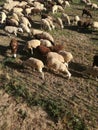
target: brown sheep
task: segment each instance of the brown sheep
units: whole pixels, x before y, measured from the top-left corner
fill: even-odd
[[[84,14],[91,17],[89,18],[92,18],[92,15],[90,11],[86,9],[83,9],[82,12],[82,18]]]
[[[10,46],[11,52],[14,58],[16,58],[16,54],[18,49],[18,43],[16,39],[14,37],[12,40],[11,38]]]

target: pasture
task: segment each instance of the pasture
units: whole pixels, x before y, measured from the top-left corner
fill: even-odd
[[[19,48],[18,53],[16,59],[12,58],[10,52],[9,45],[11,38],[6,35],[2,27],[0,27],[0,130],[98,130],[98,82],[95,78],[84,73],[87,67],[92,66],[93,57],[98,51],[98,29],[96,32],[90,28],[85,30],[78,31],[77,26],[65,26],[65,28],[61,30],[59,28],[48,32],[52,34],[57,44],[63,44],[66,51],[70,51],[73,55],[74,59],[72,63],[69,64],[69,70],[72,75],[70,79],[66,79],[64,74],[54,72],[49,70],[45,68],[43,71],[46,79],[42,80],[38,72],[31,69],[24,69],[20,62],[28,57],[27,53],[23,52],[23,48],[26,42],[29,38],[27,34],[21,35],[19,32],[17,39],[19,43]],[[71,18],[74,15],[79,15],[81,18],[82,10],[85,4],[80,4],[78,0],[73,0],[70,8],[66,8],[65,11]],[[93,17],[93,21],[98,21],[98,10],[91,10]],[[39,16],[34,16],[34,20],[39,20]],[[90,0],[93,2],[98,3],[96,0]],[[60,13],[58,13],[54,16],[60,16]],[[82,19],[86,19],[85,15]],[[16,37],[13,34],[12,37]],[[39,28],[39,26],[36,27]]]

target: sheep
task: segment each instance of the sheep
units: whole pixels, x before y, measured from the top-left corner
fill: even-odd
[[[63,56],[65,62],[68,63],[73,60],[73,55],[69,52],[61,50],[60,52],[59,50],[59,54]]]
[[[92,22],[88,20],[86,21],[82,21],[80,20],[77,22],[78,28],[84,28],[85,29],[92,25]]]
[[[21,21],[20,19],[21,23],[22,23],[26,26],[31,27],[31,25],[28,19],[27,18],[23,16],[22,18],[21,16]]]
[[[91,8],[94,9],[98,9],[98,5],[94,3],[92,3]]]
[[[29,14],[31,14],[32,10],[34,7],[28,7],[30,8],[26,8],[25,11],[28,17]]]
[[[77,14],[74,18],[74,22],[76,26],[77,24],[77,22],[80,21],[80,18]]]
[[[46,19],[41,19],[41,26],[45,28],[46,29],[50,30],[51,31],[52,30],[49,23]]]
[[[5,12],[1,12],[1,23],[4,23],[4,20],[5,22],[7,17]]]
[[[49,40],[45,39],[40,39],[41,45],[43,45],[47,47],[51,47],[52,45],[52,44]]]
[[[43,31],[41,34],[38,34],[34,36],[35,38],[40,39],[45,39],[49,40],[52,44],[52,45],[56,44],[54,43],[54,39],[50,33],[46,32]]]
[[[55,27],[52,20],[51,21],[51,17],[46,17],[48,18],[44,18],[49,22],[51,28],[54,29]]]
[[[19,27],[9,26],[5,26],[4,30],[9,33],[11,34],[15,34],[13,35],[17,36],[18,31],[23,33],[23,29]]]
[[[49,52],[47,55],[47,60],[48,58],[47,63],[49,59],[53,59],[54,58],[62,63],[64,63],[67,68],[68,66],[68,65],[64,60],[63,56],[55,52]]]
[[[98,67],[98,55],[94,55],[93,58],[93,65],[91,66],[96,67],[94,66]]]
[[[43,31],[38,29],[34,29],[34,27],[31,31],[32,35],[34,36],[35,35],[42,34]]]
[[[23,31],[27,33],[29,35],[31,35],[31,31],[30,28],[23,23],[22,24],[21,22],[20,27],[22,27]]]
[[[44,79],[44,72],[43,71],[44,65],[42,61],[38,59],[31,57],[25,61],[23,61],[23,66],[27,66],[30,67],[35,70],[36,68],[41,74],[42,79]]]
[[[64,1],[65,8],[68,7],[70,7],[70,3],[68,1]]]
[[[22,13],[23,11],[23,9],[22,8],[14,7],[12,11],[14,13]]]
[[[11,40],[10,45],[11,53],[12,53],[14,58],[16,58],[17,54],[16,55],[18,48],[18,43],[16,39],[14,38],[12,39]]]
[[[47,66],[51,69],[52,68],[56,71],[58,71],[68,74],[66,75],[69,79],[71,77],[71,73],[69,72],[67,67],[64,65],[66,64],[64,64],[58,60],[54,58],[49,59],[51,58],[48,59],[47,57]]]
[[[63,6],[58,5],[54,5],[52,8],[52,13],[54,13],[52,14],[57,13],[58,9],[59,10],[62,12],[65,10],[61,7]]]
[[[68,23],[66,24],[70,25],[70,19],[68,15],[64,13],[63,12],[61,17],[64,24]]]
[[[61,18],[57,17],[56,21],[62,30],[64,27],[63,22]]]
[[[89,10],[85,9],[83,9],[82,12],[82,18],[85,13],[88,17],[89,15],[91,19],[92,17],[92,15]]]
[[[38,45],[39,47],[41,43],[40,40],[36,39],[34,39],[29,41],[28,41],[25,46],[23,50],[26,51],[28,51],[30,48],[31,54],[33,54],[33,49],[37,47]]]
[[[13,16],[11,17],[19,22],[19,18],[17,14],[15,13],[14,13],[11,15]]]
[[[11,19],[7,18],[5,24],[7,26],[14,26],[18,27],[19,24],[18,21],[14,20],[16,19]]]
[[[48,48],[50,48],[52,52],[57,52],[58,53],[65,48],[64,47],[62,44],[58,44],[50,47]]]

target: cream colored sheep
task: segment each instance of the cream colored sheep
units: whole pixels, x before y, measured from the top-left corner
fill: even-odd
[[[57,17],[56,21],[62,30],[64,27],[63,22],[61,18]]]
[[[42,79],[44,79],[44,72],[43,71],[44,65],[42,61],[38,59],[32,57],[23,62],[23,66],[27,66],[30,67],[35,70],[36,68],[41,74]]]
[[[33,48],[37,48],[35,47],[40,46],[41,43],[40,40],[34,39],[29,41],[28,41],[25,46],[24,49],[26,51],[28,51],[30,49],[31,50],[31,54],[33,54]]]
[[[93,2],[91,8],[94,9],[98,9],[98,5],[94,3]]]
[[[14,24],[15,22],[15,24],[18,28],[19,24],[18,21],[16,19],[12,18],[11,17],[11,20]]]
[[[52,8],[52,13],[54,13],[52,14],[57,13],[58,10],[62,12],[65,10],[61,7],[63,6],[58,5],[54,5]]]
[[[68,63],[73,60],[73,56],[70,52],[64,51],[63,50],[58,53],[63,56],[65,62]]]
[[[64,4],[65,4],[65,8],[68,7],[70,7],[70,3],[67,1],[65,1]]]
[[[29,21],[26,17],[23,16],[23,18],[22,16],[20,22],[24,24],[24,25],[29,27],[30,29],[31,25]]]
[[[97,21],[93,21],[92,25],[91,26],[94,30],[98,30],[98,22]]]
[[[48,17],[49,18],[45,18],[49,23],[51,28],[54,29],[55,27],[52,20]]]
[[[31,31],[31,32],[33,36],[36,35],[40,34],[44,31],[38,29],[34,29],[34,27]]]
[[[19,22],[19,18],[17,14],[15,13],[14,13],[11,15],[13,16],[11,17]]]
[[[43,28],[47,29],[51,31],[52,30],[49,23],[46,19],[42,19],[41,22],[42,29]]]
[[[23,32],[22,28],[11,26],[5,26],[4,30],[9,33],[11,34],[15,34],[13,35],[17,36],[18,31],[23,33]]]
[[[77,14],[74,18],[74,24],[77,25],[77,22],[80,21],[80,18]]]
[[[69,26],[70,24],[70,19],[68,15],[64,13],[62,13],[62,17],[61,15],[62,20],[66,25],[66,22]]]
[[[69,79],[71,77],[71,73],[69,72],[67,66],[66,68],[65,63],[64,65],[61,61],[54,58],[50,58],[52,59],[47,59],[47,64],[48,62],[47,66],[51,69],[51,68],[55,70],[56,71],[62,72],[68,74],[66,75]]]
[[[31,35],[31,31],[30,28],[23,23],[21,23],[20,26],[22,27],[23,31],[27,33],[29,35]]]
[[[52,44],[49,40],[45,39],[40,39],[41,45],[43,45],[47,47],[51,47],[52,45]]]
[[[5,12],[1,12],[1,23],[4,23],[5,22],[7,17]]]

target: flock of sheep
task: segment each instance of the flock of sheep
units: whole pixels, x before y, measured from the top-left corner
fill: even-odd
[[[24,46],[23,52],[24,51],[25,51],[29,53],[29,49],[32,56],[26,60],[22,62],[24,66],[28,66],[34,69],[36,69],[40,72],[43,79],[44,79],[44,74],[43,69],[45,65],[51,69],[65,73],[68,78],[72,77],[71,76],[71,74],[69,71],[68,65],[71,60],[72,62],[73,56],[71,53],[64,50],[63,45],[56,45],[55,41],[52,35],[48,32],[46,31],[48,30],[50,31],[56,29],[54,28],[59,28],[64,29],[65,25],[72,26],[70,25],[75,25],[79,27],[80,28],[88,28],[89,26],[92,28],[98,28],[98,22],[96,21],[91,22],[90,20],[82,21],[79,16],[76,15],[72,20],[69,15],[64,13],[64,9],[66,8],[70,8],[72,0],[16,0],[6,0],[1,9],[1,23],[4,27],[5,33],[6,31],[9,36],[13,34],[17,37],[11,39],[10,45],[13,56],[16,57],[17,52],[18,48],[17,36],[18,32],[25,33],[27,33],[28,37],[33,37],[31,40],[27,41],[27,42]],[[89,0],[81,0],[85,5],[85,9],[82,10],[82,17],[84,14],[91,18],[92,18],[92,15],[88,8],[91,8],[96,10],[98,7],[95,3],[91,3],[91,1]],[[34,21],[32,17],[35,15],[39,15],[40,19],[39,21],[38,21],[40,25],[40,29],[36,29],[33,25]],[[49,15],[50,11],[53,14],[57,13],[58,11],[62,12],[60,17],[54,17]],[[93,67],[98,65],[98,55],[97,58],[94,58]],[[36,58],[32,55],[37,54],[36,53],[42,57],[40,58]]]

